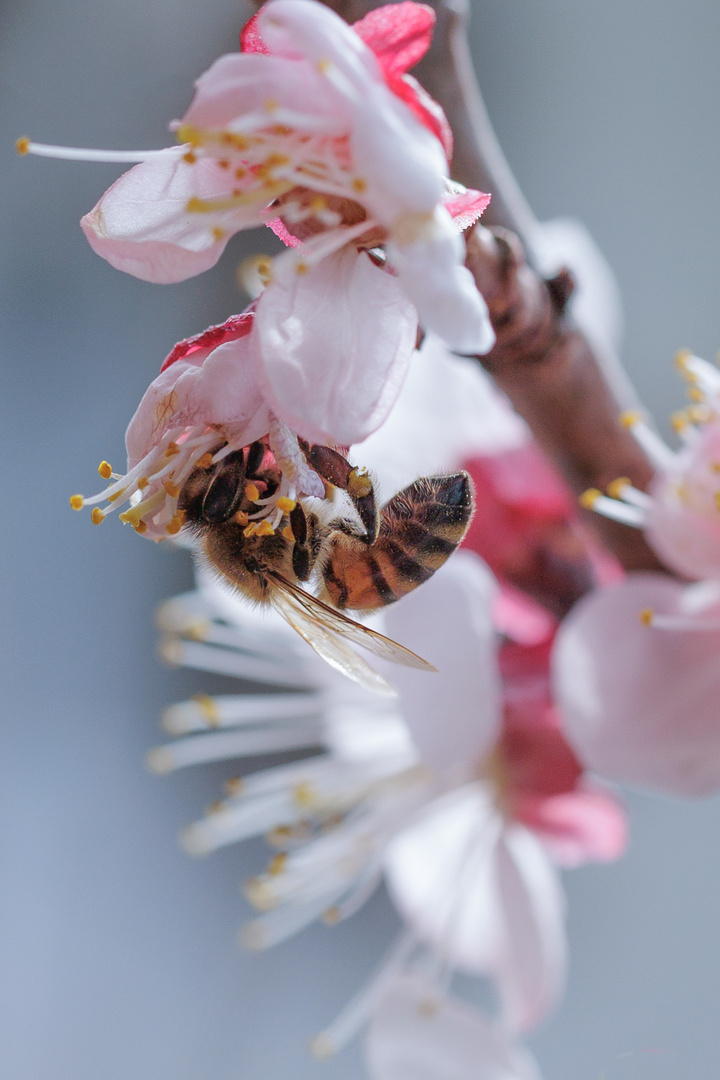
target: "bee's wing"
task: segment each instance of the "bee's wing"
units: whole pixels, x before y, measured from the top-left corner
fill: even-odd
[[[391,685],[362,658],[355,653],[343,639],[325,625],[296,601],[292,593],[276,590],[273,601],[276,608],[288,622],[303,638],[328,664],[366,689],[387,696],[395,696],[396,692]]]
[[[355,621],[278,575],[273,574],[274,582],[285,596],[292,599],[295,604],[313,624],[321,626],[361,646],[380,658],[411,667],[429,671],[436,671],[433,665],[423,659],[409,649]]]

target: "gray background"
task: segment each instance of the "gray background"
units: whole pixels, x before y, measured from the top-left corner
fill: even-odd
[[[199,864],[179,853],[174,834],[217,793],[220,767],[159,780],[143,772],[142,754],[159,739],[157,716],[163,704],[206,686],[209,681],[161,667],[154,657],[153,607],[191,582],[187,558],[143,543],[111,521],[98,531],[68,509],[68,494],[95,489],[99,459],[121,462],[123,428],[160,360],[176,340],[239,309],[231,274],[247,240],[236,243],[216,271],[174,288],[153,287],[118,274],[91,253],[75,223],[119,172],[118,168],[15,158],[14,137],[131,149],[165,144],[165,123],[186,107],[192,79],[219,53],[233,48],[246,11],[231,0],[8,0],[0,13],[0,213],[2,474],[2,568],[0,782],[0,1079],[5,1080],[339,1080],[363,1075],[358,1047],[322,1066],[305,1056],[305,1043],[351,993],[395,931],[395,917],[381,895],[348,925],[331,931],[316,929],[266,955],[245,956],[233,944],[243,907],[236,884],[261,862],[259,847],[227,851]],[[718,135],[720,8],[716,0],[483,0],[474,7],[473,38],[483,89],[507,154],[538,216],[574,213],[591,228],[616,272],[626,301],[627,367],[659,420],[679,403],[682,391],[671,370],[672,353],[687,343],[711,358],[720,342],[716,313],[720,255]],[[720,852],[718,799],[692,804],[631,795],[631,852],[616,866],[584,869],[568,876],[572,965],[566,1003],[533,1041],[547,1080],[704,1080],[718,1075]]]

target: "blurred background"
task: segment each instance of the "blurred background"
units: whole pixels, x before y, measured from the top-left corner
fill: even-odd
[[[264,861],[260,845],[229,849],[199,863],[180,853],[175,834],[214,797],[228,769],[210,768],[161,779],[144,772],[143,755],[162,738],[156,721],[163,705],[212,686],[202,676],[163,667],[155,655],[154,609],[160,600],[192,585],[188,556],[143,542],[112,519],[99,531],[67,507],[69,493],[96,491],[98,461],[123,462],[123,431],[144,389],[174,342],[241,308],[233,268],[247,252],[270,249],[270,234],[236,239],[215,271],[179,286],[151,286],[119,274],[91,253],[76,223],[122,169],[15,157],[16,136],[72,145],[132,149],[166,145],[166,124],[187,107],[192,81],[218,54],[234,49],[248,10],[235,0],[6,0],[0,12],[0,312],[2,437],[2,610],[0,656],[0,1077],[6,1080],[360,1080],[364,1072],[358,1045],[326,1064],[310,1059],[306,1043],[356,989],[396,930],[396,918],[381,893],[351,922],[333,930],[315,928],[268,954],[243,954],[234,933],[247,912],[237,884]],[[626,308],[626,367],[661,426],[683,397],[671,358],[684,345],[712,359],[720,343],[717,315],[720,262],[718,106],[720,102],[720,7],[715,0],[473,0],[472,40],[481,86],[507,157],[539,219],[571,214],[585,222],[616,272]],[[628,792],[633,842],[620,863],[568,873],[571,970],[565,1003],[532,1042],[547,1080],[672,1080],[716,1075],[720,994],[720,800],[683,803]]]

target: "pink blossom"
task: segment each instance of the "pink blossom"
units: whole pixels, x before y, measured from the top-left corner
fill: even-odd
[[[258,323],[273,322],[271,295],[276,281],[302,273],[312,278],[322,260],[333,260],[343,248],[382,244],[406,294],[426,327],[434,329],[460,352],[486,352],[494,341],[485,306],[464,263],[464,245],[451,216],[451,210],[464,228],[479,216],[490,198],[447,185],[447,128],[440,111],[405,73],[428,47],[434,14],[408,1],[372,13],[353,29],[315,0],[270,0],[253,21],[243,41],[257,51],[222,56],[199,80],[191,107],[175,126],[184,145],[153,156],[119,179],[81,223],[93,248],[115,266],[152,282],[176,282],[214,265],[232,233],[281,217],[284,236],[312,235],[276,261],[271,285],[258,306]],[[351,303],[366,315],[375,307],[358,280],[354,282]]]
[[[685,796],[707,794],[720,788],[720,723],[718,718],[720,630],[716,619],[697,613],[690,632],[685,612],[689,590],[680,583],[660,575],[634,574],[618,585],[589,594],[572,611],[559,630],[553,658],[553,688],[565,720],[568,737],[587,766],[612,779]]]
[[[639,412],[626,413],[621,419],[642,445],[657,470],[647,492],[639,491],[625,478],[619,478],[611,484],[606,495],[594,490],[586,492],[583,498],[585,505],[607,516],[642,529],[649,543],[668,567],[684,577],[715,582],[716,589],[706,591],[708,604],[716,604],[720,598],[720,375],[710,364],[689,353],[680,353],[677,360],[681,372],[689,384],[694,404],[673,416],[673,424],[681,440],[680,450],[671,452]]]

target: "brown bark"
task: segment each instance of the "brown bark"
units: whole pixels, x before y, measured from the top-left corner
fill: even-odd
[[[519,413],[525,418],[538,442],[550,455],[577,494],[590,487],[604,490],[613,479],[625,475],[640,489],[646,488],[652,476],[652,467],[631,433],[618,422],[621,408],[614,397],[588,339],[565,317],[565,305],[573,285],[564,273],[547,283],[527,265],[520,242],[510,231],[476,227],[468,238],[467,264],[488,304],[498,341],[490,353],[479,359]],[[661,565],[639,531],[590,514],[590,523],[626,569],[662,569]]]

